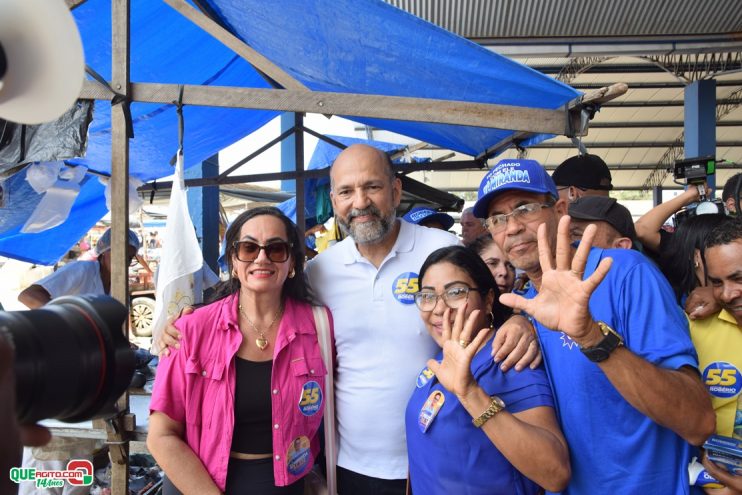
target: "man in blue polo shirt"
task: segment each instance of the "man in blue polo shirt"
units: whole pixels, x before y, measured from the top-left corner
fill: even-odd
[[[697,358],[689,337],[687,321],[674,299],[669,285],[653,264],[634,250],[590,248],[596,228],[588,227],[582,244],[575,249],[570,243],[566,201],[559,197],[553,181],[539,164],[532,160],[502,160],[483,178],[474,214],[485,219],[488,230],[513,265],[527,273],[532,284],[524,298],[510,293],[500,297],[503,302],[532,315],[555,396],[561,426],[571,449],[572,479],[565,494],[689,494],[687,467],[692,448],[686,441],[698,446],[714,431],[713,409],[697,373]]]

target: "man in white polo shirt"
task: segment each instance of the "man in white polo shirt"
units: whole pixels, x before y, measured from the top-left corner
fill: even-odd
[[[414,304],[413,295],[418,289],[418,269],[434,249],[458,243],[456,237],[444,231],[422,227],[397,219],[395,211],[401,196],[401,185],[386,154],[368,145],[352,145],[338,156],[331,169],[331,197],[339,225],[348,237],[325,251],[310,262],[307,269],[310,285],[320,301],[329,307],[333,315],[338,364],[335,394],[339,444],[338,465],[339,493],[347,495],[382,494],[404,494],[407,474],[407,455],[405,442],[404,411],[416,378],[436,349],[435,344],[429,336]]]

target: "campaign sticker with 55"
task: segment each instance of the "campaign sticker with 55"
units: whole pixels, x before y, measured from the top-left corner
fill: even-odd
[[[414,294],[419,291],[418,283],[419,277],[417,273],[413,272],[406,272],[397,276],[394,281],[392,287],[392,293],[396,300],[403,304],[414,304]]]
[[[10,469],[9,474],[11,480],[19,485],[22,482],[34,482],[36,488],[44,489],[51,488],[59,488],[64,486],[65,481],[74,486],[88,486],[92,485],[94,480],[92,463],[88,460],[80,459],[75,459],[69,461],[65,470],[44,470],[33,468],[14,467]]]
[[[738,369],[730,362],[717,361],[709,364],[703,371],[703,378],[704,382],[712,396],[723,398],[730,398],[739,395],[742,390],[742,375]]]

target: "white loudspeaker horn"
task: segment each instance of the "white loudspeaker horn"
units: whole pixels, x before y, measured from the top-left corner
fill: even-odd
[[[78,98],[82,87],[84,75],[84,58],[82,44],[76,24],[64,0],[0,0],[0,48],[4,53],[7,65],[4,75],[0,73],[0,119],[25,124],[38,124],[54,120],[70,108]]]

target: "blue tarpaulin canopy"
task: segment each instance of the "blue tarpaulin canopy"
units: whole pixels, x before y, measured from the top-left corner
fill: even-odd
[[[579,96],[572,88],[470,42],[378,0],[209,0],[201,2],[217,20],[248,44],[311,90],[442,99],[556,109]],[[248,63],[164,3],[147,0],[131,0],[131,81],[139,83],[160,83],[263,88],[271,85]],[[22,192],[24,180],[22,171],[5,182],[11,194],[7,207],[0,210],[0,255],[45,264],[55,263],[106,211],[100,182],[92,177],[84,182],[67,223],[39,234],[20,234],[32,202]],[[130,142],[130,174],[145,182],[173,174],[169,161],[177,149],[178,126],[175,105],[132,102],[131,109],[134,137]],[[186,106],[184,143],[186,167],[195,165],[262,126],[279,114],[274,111]],[[403,134],[441,147],[476,156],[515,135],[511,130],[352,117],[348,119]],[[111,2],[107,0],[88,0],[73,10],[83,41],[87,65],[107,80],[111,80]],[[89,132],[86,156],[68,161],[106,175],[111,172],[111,114],[108,102],[97,101]],[[526,146],[548,138],[544,135],[530,135],[520,144]],[[24,198],[24,208],[14,206],[13,198]]]

